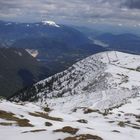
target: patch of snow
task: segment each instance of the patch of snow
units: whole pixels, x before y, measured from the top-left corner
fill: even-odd
[[[109,44],[102,42],[104,41],[97,40],[92,41],[94,42],[94,44],[107,48],[105,47],[109,47]]]
[[[26,50],[31,56],[36,57],[37,57],[39,53],[38,50],[32,49],[26,49]]]
[[[30,27],[30,25],[28,24],[25,26]]]
[[[47,25],[57,27],[61,27],[53,21],[47,21],[45,20],[41,22],[45,25]]]
[[[13,24],[12,23],[7,23],[4,25],[8,26]]]
[[[17,51],[14,52],[20,56],[22,56],[22,53]]]

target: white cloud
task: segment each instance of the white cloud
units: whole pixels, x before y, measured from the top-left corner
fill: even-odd
[[[119,23],[124,24],[133,24],[139,22],[140,16],[140,12],[139,8],[135,6],[137,4],[133,2],[138,0],[58,0],[6,0],[1,0],[0,3],[0,18],[3,19],[9,20],[28,21],[38,21],[44,18],[55,20],[59,22],[76,23],[87,24],[91,24],[96,22],[111,23],[115,24],[116,22],[117,26]]]

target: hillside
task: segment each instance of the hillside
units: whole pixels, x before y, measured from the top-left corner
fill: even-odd
[[[100,108],[106,108],[115,106],[122,103],[126,98],[136,95],[139,88],[140,83],[139,78],[140,80],[140,69],[139,71],[140,63],[140,57],[136,55],[127,54],[119,52],[103,52],[105,53],[100,53],[89,57],[78,62],[68,69],[63,72],[59,73],[36,84],[26,90],[22,90],[13,97],[13,100],[18,101],[18,100],[29,101],[37,101],[42,103],[46,102],[50,102],[50,98],[56,98],[56,101],[60,102],[67,103],[67,100],[75,100],[77,105],[78,98],[82,98],[83,102],[79,101],[82,106],[82,103]],[[86,99],[91,96],[93,97],[89,99],[89,103],[84,101],[83,95]],[[90,99],[92,99],[92,105],[90,100]],[[64,97],[65,101],[62,101]]]
[[[129,102],[122,106],[118,108],[111,110],[107,115],[91,107],[87,108],[83,106],[80,108],[75,108],[75,110],[68,111],[68,110],[63,111],[59,110],[59,108],[51,110],[52,111],[47,112],[41,107],[31,103],[25,103],[27,104],[21,103],[17,104],[6,101],[0,101],[0,139],[13,140],[19,140],[19,139],[23,140],[30,137],[30,140],[37,140],[39,139],[44,140],[48,139],[53,140],[59,140],[57,139],[66,140],[76,140],[81,137],[84,140],[112,140],[112,136],[114,140],[122,139],[123,140],[127,139],[128,140],[139,140],[140,134],[139,135],[140,123],[139,125],[140,117],[139,105],[140,103],[140,97],[136,97],[138,98],[128,100]],[[67,108],[69,104],[70,106],[70,102],[67,102]]]
[[[75,140],[79,139],[88,140],[112,140],[112,138],[116,140],[120,139],[125,140],[139,140],[140,134],[139,135],[140,123],[140,109],[139,111],[140,95],[140,56],[118,52],[104,52],[89,57],[83,60],[78,62],[68,69],[51,77],[34,84],[34,86],[25,90],[21,91],[10,100],[18,102],[18,103],[2,100],[0,102],[0,139],[12,140],[30,138],[36,140],[40,139],[44,140],[47,138],[53,140]]]
[[[19,90],[27,86],[29,86],[38,81],[45,78],[47,75],[48,77],[48,71],[46,67],[45,67],[41,64],[34,58],[30,55],[23,49],[17,48],[0,48],[0,96],[8,97],[10,96]]]

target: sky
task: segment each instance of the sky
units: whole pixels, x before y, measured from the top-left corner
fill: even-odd
[[[138,27],[136,26],[140,26],[140,0],[0,0],[0,20],[16,21],[21,22],[35,22],[43,20],[53,20],[59,23],[77,24],[84,25],[86,24],[89,25],[101,23],[102,24],[116,24],[119,26],[128,25]]]

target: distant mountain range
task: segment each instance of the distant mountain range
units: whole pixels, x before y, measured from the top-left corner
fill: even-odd
[[[140,54],[140,35],[136,32],[135,34],[134,30],[127,28],[127,31],[125,27],[123,28],[122,26],[121,28],[117,27],[114,29],[116,31],[113,31],[105,29],[106,26],[103,27],[105,28],[99,28],[100,26],[97,28],[93,27],[93,28],[82,27],[72,26],[84,34],[90,39],[93,40],[94,44],[99,45],[105,47],[109,50],[116,50],[131,53]],[[110,28],[113,30],[113,27]],[[122,30],[122,31],[119,30],[123,29]],[[118,29],[118,33],[117,31]],[[105,43],[105,46],[104,45]]]
[[[93,44],[93,42],[84,34],[76,29],[72,27],[63,25],[59,25],[52,21],[45,21],[38,23],[23,23],[5,22],[1,21],[0,24],[0,42],[1,46],[6,47],[22,48],[35,51],[39,54],[35,57],[40,61],[41,61],[48,67],[51,72],[51,74],[55,74],[56,73],[64,70],[70,66],[74,63],[92,54],[99,52],[105,51],[106,49],[101,46]]]
[[[135,54],[140,54],[140,37],[136,35],[132,34],[121,34],[115,35],[110,33],[107,33],[100,35],[96,37],[96,39],[101,41],[109,45],[107,46],[112,49],[118,50],[126,52],[137,53]]]
[[[109,33],[98,32],[98,29],[94,31],[87,28],[78,27],[62,25],[56,23],[52,21],[44,21],[36,23],[22,23],[8,22],[0,21],[0,48],[6,48],[7,53],[9,53],[8,48],[13,48],[13,50],[16,48],[25,52],[28,57],[21,57],[23,62],[16,56],[16,57],[7,56],[9,60],[18,59],[20,64],[24,62],[29,63],[28,65],[32,66],[32,63],[36,65],[36,66],[41,65],[44,70],[35,67],[31,69],[30,68],[31,72],[35,71],[35,78],[30,78],[24,77],[26,79],[20,79],[23,83],[15,89],[20,89],[42,79],[60,72],[65,70],[78,61],[82,60],[90,55],[108,50],[115,50],[134,53],[139,54],[140,52],[140,37],[132,34],[122,34],[116,35]],[[9,93],[17,92],[17,90],[13,90],[15,91],[5,93],[7,91],[2,92],[2,95],[9,95]],[[38,73],[42,73],[43,76],[39,76]],[[8,69],[13,68],[10,64]],[[4,66],[1,71],[4,71],[5,72]],[[34,62],[27,59],[31,58]],[[17,78],[19,75],[16,71],[17,76]],[[18,68],[19,70],[24,68]],[[3,72],[0,73],[3,76]],[[25,75],[29,75],[26,72]],[[4,61],[0,63],[5,63]],[[31,55],[29,58],[29,54]],[[27,67],[29,66],[25,66],[25,68]],[[23,77],[23,73],[22,76]]]

